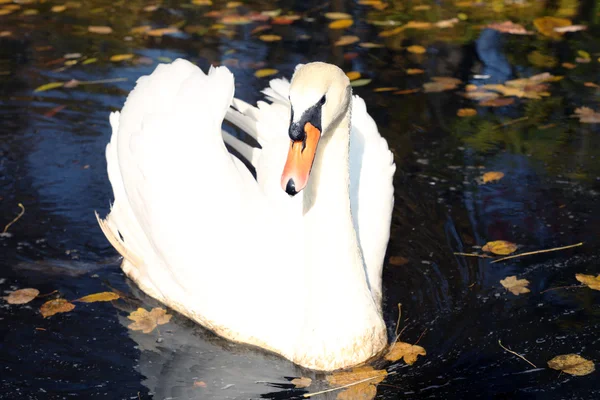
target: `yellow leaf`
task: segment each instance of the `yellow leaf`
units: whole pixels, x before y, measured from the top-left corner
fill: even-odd
[[[423,54],[427,51],[426,50],[423,46],[417,45],[412,45],[407,48],[407,51],[414,54]]]
[[[312,382],[312,380],[311,378],[303,377],[299,377],[301,378],[296,378],[291,381],[291,382],[295,387],[296,388],[305,388],[310,386]]]
[[[423,74],[424,72],[424,70],[415,68],[408,68],[406,71],[407,75],[412,75]]]
[[[398,27],[380,32],[378,36],[381,37],[388,37],[396,35],[400,33],[404,30],[404,27]]]
[[[24,289],[20,289],[13,292],[8,295],[5,299],[9,304],[25,304],[29,302],[39,295],[39,290],[32,288],[26,288]]]
[[[103,34],[109,34],[113,32],[112,28],[108,26],[88,26],[88,32],[92,33]]]
[[[142,308],[137,308],[139,309],[131,313],[127,318],[136,322],[129,325],[128,328],[134,330],[141,330],[145,333],[151,333],[158,325],[162,325],[168,323],[173,315],[166,314],[166,310],[159,308],[154,308],[149,312]]]
[[[192,0],[192,4],[197,5],[201,5],[208,6],[213,4],[211,0]]]
[[[533,23],[536,28],[542,35],[556,39],[561,37],[562,33],[554,31],[554,28],[568,26],[572,24],[570,20],[566,19],[548,16],[543,17],[534,19]]]
[[[151,26],[147,25],[143,25],[145,26],[139,26],[131,28],[130,32],[133,34],[136,34],[148,32],[150,29],[151,31]]]
[[[330,29],[344,29],[349,27],[353,25],[353,20],[351,19],[338,19],[340,20],[335,20],[330,23],[329,26]]]
[[[90,303],[104,301],[111,301],[117,299],[121,297],[116,293],[112,292],[100,292],[102,293],[97,293],[85,296],[75,301],[85,302],[86,303]]]
[[[548,366],[553,369],[557,370],[573,375],[577,376],[581,376],[589,374],[595,370],[595,366],[593,362],[582,357],[576,354],[568,354],[564,355],[560,355],[555,357],[548,362]]]
[[[426,30],[431,28],[433,23],[421,21],[408,21],[403,27],[403,29],[413,29]]]
[[[64,313],[72,311],[75,307],[75,305],[71,303],[64,299],[55,299],[46,302],[41,306],[40,311],[44,318],[46,318],[54,315],[57,313]]]
[[[384,47],[384,45],[375,43],[367,42],[362,42],[364,43],[360,43],[359,46],[365,48],[380,48]]]
[[[178,28],[173,27],[169,27],[167,28],[154,29],[144,32],[149,36],[156,37],[160,37],[169,34],[177,33],[180,32]]]
[[[86,65],[94,63],[98,61],[97,58],[91,58],[84,60],[82,63],[82,65]]]
[[[354,36],[346,35],[345,36],[341,36],[334,44],[336,46],[340,46],[349,45],[357,42],[360,40],[358,36]]]
[[[497,181],[503,178],[505,174],[503,172],[491,171],[483,174],[482,179],[483,184],[487,183]]]
[[[577,274],[576,275],[576,279],[580,282],[587,286],[591,289],[596,290],[600,290],[600,274],[595,277],[593,275]]]
[[[408,343],[402,342],[395,342],[390,348],[384,358],[389,361],[396,361],[403,358],[406,364],[411,365],[416,361],[419,355],[424,356],[426,355],[426,351],[423,347],[416,345],[412,345]]]
[[[361,73],[357,71],[349,71],[351,72],[346,72],[346,74],[350,81],[352,81],[360,78],[361,77]]]
[[[373,92],[383,92],[396,91],[400,89],[397,87],[380,87],[373,89]]]
[[[277,74],[279,71],[276,69],[270,69],[266,68],[268,69],[260,69],[254,72],[255,77],[260,78],[261,78]]]
[[[117,62],[129,60],[133,58],[135,56],[132,54],[118,54],[110,57],[110,61],[115,62]]]
[[[52,82],[40,86],[35,89],[34,92],[40,92],[49,90],[62,87],[65,84],[62,82]]]
[[[490,252],[497,255],[508,255],[514,253],[517,249],[517,245],[513,243],[507,241],[501,240],[492,241],[485,244],[481,249],[486,252]]]
[[[477,111],[475,109],[469,108],[462,108],[457,111],[457,116],[462,117],[468,117],[477,115]]]
[[[259,39],[265,42],[270,42],[281,41],[282,39],[282,37],[278,35],[272,34],[264,34],[266,35],[261,35],[260,34]]]
[[[243,3],[238,1],[231,1],[226,4],[226,8],[235,8],[243,5]]]
[[[59,13],[65,11],[67,7],[65,6],[67,5],[57,5],[52,7],[51,6],[51,11],[57,13]]]
[[[515,295],[517,295],[525,293],[529,293],[531,291],[527,287],[529,281],[525,279],[516,279],[516,276],[509,276],[499,282],[503,285],[502,286],[511,292]]]
[[[352,16],[350,14],[339,12],[328,12],[323,15],[328,19],[335,20],[349,19],[352,19]]]
[[[377,393],[377,384],[369,381],[354,385],[346,389],[341,392],[336,396],[336,400],[370,400],[374,399]]]

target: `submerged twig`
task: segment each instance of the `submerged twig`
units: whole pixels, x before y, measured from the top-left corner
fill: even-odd
[[[526,116],[524,117],[523,117],[508,121],[496,126],[495,129],[497,129],[501,127],[505,127],[516,123],[524,121],[530,119],[528,118],[530,117]]]
[[[585,285],[570,285],[566,286],[561,286],[557,287],[549,288],[540,292],[540,294],[543,293],[554,290],[569,288],[582,288],[587,286]]]
[[[22,203],[18,203],[18,205],[21,209],[21,210],[17,216],[10,222],[4,227],[4,229],[2,233],[7,233],[9,227],[20,219],[23,215],[25,211],[25,209]]]
[[[490,256],[485,254],[467,253],[457,252],[455,252],[452,254],[457,255],[466,256],[484,258],[494,258]]]
[[[427,328],[425,328],[425,329],[421,334],[418,339],[414,344],[415,345],[417,345],[420,341],[421,339],[427,331]]]
[[[399,336],[398,334],[398,330],[402,312],[401,313],[401,308],[402,304],[400,303],[398,303],[398,312],[399,312],[396,325],[395,332],[395,336],[394,343],[398,340]]]
[[[505,350],[512,354],[516,355],[517,356],[531,365],[535,368],[537,368],[537,366],[528,360],[523,356],[507,348],[503,345],[502,344],[500,340],[498,340],[499,345]]]
[[[317,395],[335,391],[349,387],[375,379],[381,378],[380,374],[379,376],[375,376],[367,378],[354,382],[344,385],[338,387],[332,388],[317,392],[304,394],[303,396],[304,398],[308,398]],[[393,375],[397,373],[393,371],[394,372],[390,372],[385,376]]]
[[[495,263],[509,259],[515,258],[518,257],[538,254],[568,249],[571,248],[581,246],[585,243],[581,242],[576,244],[560,247],[549,249],[540,250],[529,252],[517,254],[505,257],[493,261],[490,263]]]

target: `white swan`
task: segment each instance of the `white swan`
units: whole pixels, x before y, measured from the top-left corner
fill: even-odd
[[[151,75],[140,78],[121,111],[110,115],[113,132],[106,151],[108,171],[115,198],[110,214],[100,224],[105,235],[124,258],[122,268],[146,293],[225,338],[269,349],[304,367],[320,370],[333,370],[360,363],[379,353],[387,344],[387,334],[381,312],[381,270],[388,240],[393,202],[393,157],[361,98],[352,95],[348,78],[338,67],[320,62],[298,66],[291,82],[276,78],[264,92],[271,103],[259,102],[257,108],[234,98],[234,78],[225,67],[212,68],[206,76],[198,67],[182,59],[167,65],[159,65]],[[257,139],[261,148],[251,147],[221,130],[224,118]],[[256,179],[240,160],[228,152],[224,142],[232,146],[256,168]]]

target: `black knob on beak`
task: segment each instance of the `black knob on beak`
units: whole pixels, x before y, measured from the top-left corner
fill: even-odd
[[[287,194],[291,196],[295,196],[298,192],[296,190],[294,179],[290,178],[287,183],[285,190]]]

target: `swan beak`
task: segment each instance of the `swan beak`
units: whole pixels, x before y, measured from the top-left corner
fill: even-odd
[[[309,122],[306,122],[303,129],[305,135],[301,135],[304,140],[291,140],[286,163],[283,172],[281,180],[281,188],[292,197],[305,188],[308,180],[315,156],[317,147],[321,134],[319,129]]]

